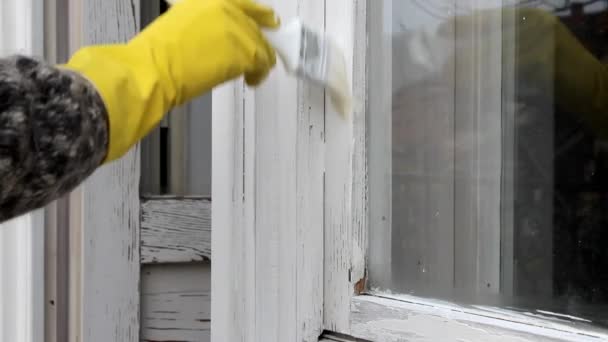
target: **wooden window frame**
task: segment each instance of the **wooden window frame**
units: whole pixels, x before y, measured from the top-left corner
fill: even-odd
[[[316,89],[285,74],[281,66],[274,71],[267,83],[254,91],[238,80],[216,89],[213,94],[213,176],[212,245],[214,256],[212,263],[212,341],[400,341],[415,336],[426,342],[461,336],[480,341],[518,337],[524,340],[537,340],[541,337],[568,340],[595,340],[608,338],[604,331],[583,322],[569,323],[550,313],[518,313],[504,309],[480,306],[470,307],[416,297],[391,295],[366,289],[369,230],[386,228],[382,215],[390,216],[390,207],[369,208],[368,201],[375,196],[385,196],[391,184],[382,186],[382,177],[368,174],[367,130],[387,128],[390,122],[380,121],[375,127],[366,116],[366,102],[379,100],[368,98],[367,63],[367,45],[373,31],[367,16],[373,2],[364,0],[308,1],[295,0],[285,1],[268,1],[284,19],[297,15],[317,29],[331,32],[344,49],[353,78],[352,85],[355,98],[354,114],[345,122],[335,113],[326,97]],[[513,123],[507,119],[503,122],[506,139],[512,139]],[[390,155],[378,154],[375,158],[390,160]],[[381,184],[378,188],[368,189],[368,184]],[[510,86],[515,83],[507,78],[503,84]],[[505,75],[509,75],[509,65],[505,65]],[[490,257],[494,264],[500,260]]]
[[[365,66],[364,61],[365,39],[354,39],[365,36],[365,26],[354,26],[355,22],[365,22],[365,1],[335,0],[293,1],[275,1],[268,1],[285,21],[297,15],[317,30],[331,32],[347,55],[347,68],[356,69],[354,81],[355,112],[346,120],[337,114],[323,90],[297,80],[286,74],[282,66],[278,66],[260,88],[252,90],[239,81],[216,88],[213,93],[212,214],[212,341],[317,341],[325,330],[347,330],[351,296],[356,285],[362,289],[365,279],[366,222],[358,219],[365,216]]]

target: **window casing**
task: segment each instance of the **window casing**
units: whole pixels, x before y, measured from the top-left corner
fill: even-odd
[[[584,83],[584,77],[602,78],[598,61],[586,57],[590,50],[600,60],[605,47],[596,33],[608,7],[605,2],[584,5],[583,13],[577,3],[565,8],[548,8],[535,3],[514,4],[504,1],[386,1],[368,4],[370,43],[367,62],[370,68],[368,83],[370,237],[368,294],[402,302],[429,304],[424,298],[439,298],[457,303],[499,306],[503,314],[516,316],[519,310],[532,312],[542,319],[523,319],[521,323],[549,328],[548,321],[560,317],[566,331],[570,325],[601,334],[605,319],[601,313],[601,242],[589,240],[590,234],[601,240],[601,227],[595,223],[603,217],[600,211],[601,182],[587,180],[602,172],[602,123],[590,117],[590,109],[583,101],[593,101],[604,94]],[[595,73],[577,77],[566,72],[566,61],[574,56]],[[579,108],[572,106],[570,96],[563,91],[572,83],[580,88]],[[446,310],[467,311],[466,306],[453,305]],[[404,298],[386,293],[408,293]],[[542,329],[532,332],[549,337]],[[565,333],[560,338],[577,338]],[[430,306],[443,306],[431,300]],[[580,259],[569,261],[567,255]]]
[[[344,50],[352,76],[355,110],[346,123],[333,111],[321,90],[287,76],[279,65],[265,84],[253,91],[237,81],[217,89],[213,95],[213,270],[212,339],[223,340],[285,341],[348,340],[400,341],[415,335],[429,341],[453,337],[484,341],[497,336],[537,340],[541,337],[570,340],[607,338],[602,330],[581,321],[569,322],[537,312],[532,315],[503,308],[454,304],[468,295],[446,291],[441,300],[409,295],[390,295],[373,285],[379,282],[391,283],[401,268],[390,268],[398,251],[392,241],[392,218],[403,213],[391,204],[395,189],[392,184],[393,146],[396,137],[393,120],[392,96],[394,55],[389,52],[394,42],[383,34],[388,29],[382,15],[397,15],[378,1],[336,1],[268,1],[284,19],[298,15],[312,26],[333,36]],[[450,105],[448,112],[428,109],[429,116],[421,118],[425,130],[404,137],[421,139],[424,160],[405,167],[421,167],[422,175],[444,158],[452,169],[447,184],[434,190],[433,197],[445,201],[440,224],[432,223],[435,212],[425,209],[418,232],[429,226],[435,237],[427,241],[441,241],[442,233],[449,232],[444,253],[455,258],[444,275],[435,268],[443,262],[434,259],[432,275],[422,274],[418,287],[424,289],[468,288],[488,296],[516,291],[507,274],[517,274],[513,255],[515,229],[516,166],[502,161],[515,159],[518,154],[515,115],[517,104],[505,100],[518,91],[514,60],[504,57],[516,48],[512,41],[477,39],[490,28],[501,36],[515,33],[502,24],[516,20],[502,13],[499,21],[458,26],[447,32],[465,44],[453,47],[453,38],[447,39],[447,48],[467,50],[452,62],[468,65],[445,75],[443,83],[451,85],[443,90],[453,101],[430,97],[430,106]],[[463,1],[425,2],[459,14],[503,2]],[[419,58],[424,67],[432,67],[442,49],[435,49]],[[552,142],[539,138],[539,156]],[[430,129],[443,119],[447,121],[439,133]],[[397,98],[405,109],[414,108],[403,96]],[[451,139],[451,151],[437,141]],[[418,245],[408,253],[426,253]],[[407,68],[418,78],[422,69]],[[478,193],[487,193],[485,201],[478,200]],[[425,270],[414,261],[412,269]],[[423,35],[417,44],[427,44]],[[426,295],[436,297],[436,291]]]

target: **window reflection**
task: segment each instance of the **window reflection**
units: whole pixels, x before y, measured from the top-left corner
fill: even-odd
[[[370,11],[369,95],[370,175],[370,287],[473,303],[548,310],[587,317],[600,324],[608,324],[608,312],[602,308],[608,303],[608,93],[608,71],[604,63],[608,57],[608,1],[486,1],[481,8],[478,1],[412,0],[377,2]],[[390,165],[390,175],[380,165]]]

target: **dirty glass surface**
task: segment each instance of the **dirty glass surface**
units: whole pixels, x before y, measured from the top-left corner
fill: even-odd
[[[369,288],[446,299],[469,304],[486,304],[554,315],[569,315],[603,325],[608,324],[608,73],[608,1],[388,0],[370,2],[368,23],[369,37],[368,66],[368,141],[370,225]]]

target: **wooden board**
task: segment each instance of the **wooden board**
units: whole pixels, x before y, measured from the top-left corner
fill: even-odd
[[[139,232],[139,179],[140,175],[139,152],[137,147],[120,160],[98,170],[72,198],[76,202],[73,212],[75,226],[71,226],[75,240],[71,242],[73,267],[79,268],[80,272],[72,277],[73,299],[70,310],[74,324],[70,338],[74,341],[98,342],[113,341],[135,342],[139,340],[139,285],[140,277]],[[80,12],[70,16],[71,20],[80,19],[81,36],[78,45],[127,41],[139,30],[139,0],[81,0],[69,10]],[[78,202],[82,209],[77,213]]]
[[[517,312],[494,307],[472,306],[462,306],[442,301],[403,295],[387,295],[382,298],[377,294],[373,296],[355,296],[352,303],[353,311],[351,319],[352,335],[378,342],[395,342],[412,340],[421,341],[440,341],[457,340],[477,342],[490,341],[599,341],[608,339],[605,332],[587,322],[577,321],[573,322],[558,316],[548,316],[533,312]]]
[[[158,198],[143,201],[141,209],[141,260],[142,264],[153,263],[175,263],[210,260],[211,256],[211,201],[207,199],[181,198]]]
[[[363,290],[366,276],[365,263],[365,256],[367,245],[367,213],[366,194],[367,186],[365,140],[365,60],[366,42],[365,38],[366,1],[360,0],[326,1],[326,16],[333,19],[327,21],[326,30],[333,35],[344,53],[354,96],[354,112],[351,120],[344,120],[331,106],[327,107],[326,122],[325,171],[324,242],[324,328],[336,332],[349,332],[350,301],[354,292]]]
[[[141,318],[142,323],[141,342],[171,341],[176,342],[206,342],[210,340],[211,296],[210,298],[211,275],[210,263],[206,263],[174,265],[147,265],[142,268],[142,275]]]
[[[212,104],[213,108],[213,212],[213,267],[212,340],[221,341],[317,341],[323,329],[323,208],[325,119],[325,109],[328,104],[321,89],[307,85],[286,74],[283,67],[278,66],[263,85],[254,91],[245,88],[241,82],[231,83],[214,91]],[[325,23],[325,1],[283,1],[269,1],[283,21],[298,16],[316,29],[323,31]]]

